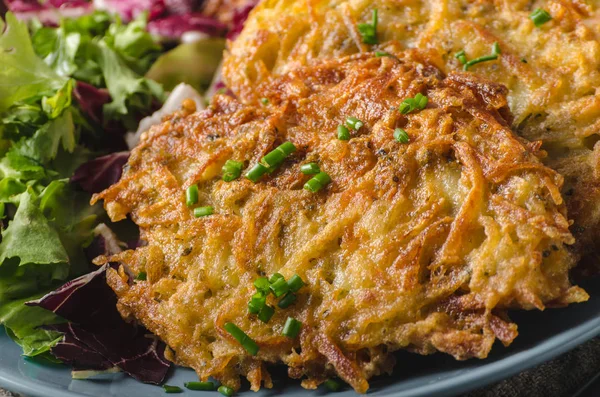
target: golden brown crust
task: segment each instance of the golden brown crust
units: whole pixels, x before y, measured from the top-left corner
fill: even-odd
[[[321,60],[376,50],[401,50],[407,48],[418,48],[427,52],[433,63],[446,73],[462,70],[462,65],[454,56],[463,49],[469,59],[489,54],[493,43],[499,43],[502,53],[497,61],[478,64],[468,71],[506,86],[514,120],[508,120],[519,135],[533,142],[542,142],[543,162],[565,177],[564,192],[570,218],[574,220],[571,230],[577,239],[576,253],[597,258],[600,253],[600,145],[596,143],[600,138],[600,3],[577,0],[551,0],[542,2],[525,0],[355,0],[264,0],[252,13],[241,36],[232,44],[224,66],[224,77],[236,94],[246,101],[255,101],[254,86],[274,75],[281,75],[297,67]],[[357,24],[370,21],[370,12],[375,8],[379,9],[378,46],[365,46],[358,37]],[[546,8],[553,20],[537,28],[528,16],[538,7]]]
[[[394,350],[405,348],[425,355],[440,350],[461,359],[486,357],[496,337],[507,345],[517,336],[516,326],[504,315],[507,308],[543,309],[546,305],[587,300],[586,293],[569,282],[568,271],[575,261],[567,246],[573,243],[559,190],[563,179],[536,158],[537,145],[526,145],[509,130],[507,104],[503,87],[462,73],[445,76],[431,64],[426,53],[411,51],[381,58],[368,53],[300,69],[284,77],[261,83],[255,94],[269,98],[269,105],[243,105],[228,96],[217,96],[207,110],[193,115],[184,109],[144,135],[119,183],[93,198],[103,200],[111,218],[122,219],[128,215],[139,225],[147,245],[98,262],[118,261],[134,272],[146,271],[148,281],[129,283],[125,276],[112,272],[108,279],[119,298],[119,308],[126,317],[132,315],[169,344],[178,363],[194,368],[202,380],[212,375],[229,386],[240,387],[239,375],[247,377],[254,390],[271,384],[264,362],[284,362],[293,378],[303,378],[303,386],[313,388],[335,373],[361,393],[367,392],[369,377],[392,370]],[[246,311],[255,278],[277,272],[288,278],[297,273],[309,284],[298,292],[298,301],[288,309],[278,309],[267,325]],[[218,172],[228,158],[251,165],[283,141],[292,141],[298,149],[278,170],[255,185],[244,178],[228,183],[221,180]],[[301,188],[308,178],[299,171],[300,163],[317,161],[334,182],[316,195]],[[185,203],[185,189],[196,182],[200,186],[200,205],[214,205],[215,215],[196,219]],[[260,345],[258,356],[250,357],[222,326],[233,321]],[[427,109],[403,116],[397,109],[402,100],[420,93],[429,96]],[[356,116],[366,124],[347,141],[337,140],[335,130],[349,116]],[[304,322],[299,339],[290,339],[280,334],[288,315]],[[392,131],[399,126],[411,135],[408,145],[394,140]]]

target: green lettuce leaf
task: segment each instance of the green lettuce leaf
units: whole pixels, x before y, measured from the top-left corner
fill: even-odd
[[[0,53],[2,53],[2,60],[0,64],[0,112],[4,111],[18,102],[30,97],[45,94],[53,95],[55,91],[64,85],[66,79],[58,75],[35,54],[26,25],[22,22],[18,21],[14,15],[10,12],[5,15],[6,23],[0,19],[0,32],[4,32],[0,36]]]
[[[162,101],[164,94],[162,88],[158,83],[140,76],[126,66],[124,61],[119,57],[117,53],[110,48],[106,41],[103,40],[98,43],[99,54],[97,59],[106,82],[107,88],[113,100],[104,106],[105,117],[112,119],[126,119],[133,113],[152,108],[152,101],[156,98]],[[136,121],[132,120],[131,130],[135,127]]]
[[[4,324],[8,335],[18,344],[23,348],[23,355],[33,357],[46,353],[62,339],[62,334],[56,332],[41,329],[40,326],[60,323],[64,321],[51,312],[37,307],[29,307],[25,305],[25,302],[36,299],[44,295],[39,293],[38,295],[12,301],[3,305],[0,303],[0,324]]]
[[[24,192],[21,196],[19,206],[13,219],[2,233],[2,241],[0,245],[0,263],[12,258],[19,261],[19,265],[37,264],[61,265],[56,268],[63,268],[56,273],[59,279],[65,279],[68,272],[69,257],[61,242],[60,238],[57,232],[49,223],[30,192]]]

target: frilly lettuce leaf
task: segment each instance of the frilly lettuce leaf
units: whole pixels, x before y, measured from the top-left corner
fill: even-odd
[[[10,258],[18,261],[20,265],[33,264],[43,264],[54,265],[62,270],[56,272],[58,277],[64,279],[68,273],[69,257],[62,244],[58,233],[49,223],[30,192],[23,192],[18,208],[13,219],[2,233],[2,241],[0,245],[0,264]]]
[[[9,108],[15,103],[30,97],[46,93],[51,94],[64,85],[66,79],[58,75],[38,57],[34,52],[26,25],[22,22],[18,21],[14,15],[10,12],[5,15],[6,23],[0,19],[0,46],[0,53],[2,53],[2,62],[0,62],[0,113]]]

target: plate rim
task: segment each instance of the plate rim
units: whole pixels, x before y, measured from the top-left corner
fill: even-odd
[[[600,334],[600,315],[574,327],[551,337],[532,348],[527,349],[496,361],[470,369],[465,373],[458,376],[446,378],[439,381],[416,387],[412,389],[400,391],[388,391],[381,389],[368,393],[373,396],[384,395],[399,397],[439,397],[454,396],[460,393],[465,393],[473,390],[508,378],[522,371],[548,361],[582,344]],[[10,391],[24,394],[30,397],[81,397],[87,395],[74,392],[48,384],[38,383],[33,380],[22,382],[15,377],[0,368],[0,386]]]

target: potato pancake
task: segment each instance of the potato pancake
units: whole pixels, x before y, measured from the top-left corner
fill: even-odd
[[[248,378],[253,390],[272,385],[266,364],[285,363],[292,378],[303,379],[302,386],[313,389],[331,376],[339,376],[360,393],[367,392],[369,377],[391,371],[394,363],[393,351],[403,348],[423,354],[441,351],[460,359],[486,357],[496,339],[508,345],[517,335],[517,326],[505,315],[508,308],[542,309],[587,300],[587,293],[569,282],[568,273],[576,258],[568,247],[573,241],[560,192],[563,178],[538,160],[539,146],[513,135],[505,88],[467,73],[441,73],[428,53],[411,50],[384,57],[369,53],[319,63],[258,84],[254,89],[262,103],[245,105],[228,96],[216,96],[207,110],[196,113],[190,101],[161,125],[151,128],[133,151],[120,181],[94,198],[103,202],[114,222],[129,216],[139,225],[145,245],[96,262],[120,262],[120,271],[110,271],[109,282],[117,294],[121,314],[139,320],[169,345],[176,363],[194,368],[202,380],[212,376],[230,387],[239,388],[241,375]],[[278,273],[290,280],[297,274],[305,284],[290,304],[270,294],[265,305],[275,308],[272,317],[263,322],[248,310],[257,279]],[[297,149],[255,183],[243,176],[285,141]],[[313,176],[302,173],[300,166],[315,162],[332,180],[315,193],[302,188]],[[240,178],[226,183],[219,174],[227,160],[241,162],[246,170]],[[283,335],[288,317],[301,321],[300,333]],[[199,194],[191,207],[186,203],[186,189],[197,184]],[[195,209],[210,206],[215,214],[195,218]],[[349,125],[338,140],[338,125]],[[231,330],[231,323],[245,334]]]
[[[230,47],[230,53],[224,71],[226,79],[236,94],[246,101],[255,100],[254,86],[272,75],[281,75],[297,67],[319,60],[378,50],[416,48],[427,51],[433,62],[445,73],[464,69],[459,54],[464,50],[464,60],[472,60],[492,54],[493,43],[497,43],[501,52],[495,60],[479,63],[470,67],[469,72],[507,86],[509,107],[515,116],[511,123],[515,132],[531,141],[540,141],[547,155],[542,161],[565,177],[563,190],[570,217],[575,221],[570,228],[577,240],[576,253],[593,256],[600,254],[600,147],[597,143],[600,137],[600,1],[562,0],[537,1],[521,0],[397,0],[393,1],[379,0],[265,0],[253,11],[242,34]],[[358,25],[371,22],[374,9],[378,11],[376,45],[365,44]],[[537,20],[537,27],[530,15],[541,7],[551,19]]]

